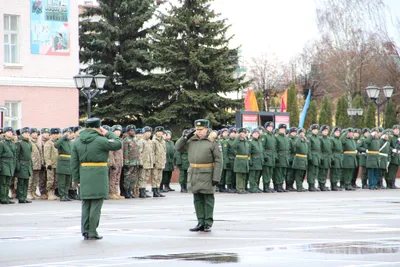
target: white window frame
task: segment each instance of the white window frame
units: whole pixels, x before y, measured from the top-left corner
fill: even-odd
[[[8,109],[4,112],[4,123],[3,121],[4,127],[10,126],[16,129],[20,129],[21,128],[22,120],[22,106],[21,101],[5,101],[4,104],[5,102],[4,106]],[[11,105],[13,104],[17,104],[18,106],[17,111],[18,109],[18,113],[15,117],[14,114],[9,114],[12,113],[12,109]],[[13,125],[14,120],[15,121],[17,122],[16,125]]]
[[[4,41],[4,64],[7,65],[20,65],[20,17],[19,15],[9,14],[4,14],[3,19],[4,29],[3,27],[4,33],[4,35],[8,35],[8,42],[7,44],[3,35]],[[12,46],[15,44],[11,44],[11,36],[14,34],[18,35],[17,36],[16,41],[16,57],[15,62],[12,62],[11,57],[12,59]],[[12,17],[16,17],[16,24],[17,22],[16,30],[11,30],[11,21]],[[6,62],[6,54],[7,52],[9,56],[10,62]],[[9,29],[5,29],[6,21],[6,20],[8,20]],[[7,48],[5,47],[8,46]]]

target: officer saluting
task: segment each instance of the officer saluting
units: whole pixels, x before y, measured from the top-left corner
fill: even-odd
[[[192,130],[178,140],[175,146],[177,151],[181,153],[188,152],[190,166],[188,170],[188,182],[189,188],[192,192],[194,197],[194,203],[196,214],[198,221],[198,225],[189,231],[199,231],[210,232],[213,222],[213,213],[215,200],[214,198],[215,186],[220,182],[222,167],[222,148],[215,139],[214,133],[210,133],[210,122],[207,120],[196,120],[195,123],[196,131]]]

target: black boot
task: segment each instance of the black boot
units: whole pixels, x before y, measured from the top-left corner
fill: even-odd
[[[297,190],[296,189],[295,190],[293,184],[287,184],[286,189],[286,191],[292,192]]]
[[[184,184],[180,184],[181,189],[180,192],[183,193],[184,193]]]
[[[344,184],[345,183],[341,181],[340,184],[340,188],[343,189],[345,188]]]
[[[166,197],[160,193],[158,188],[153,188],[153,197]]]
[[[217,185],[215,189],[215,192],[220,192],[220,187]]]
[[[138,196],[136,196],[132,193],[131,192],[133,191],[129,190],[129,194],[132,199],[138,198],[136,197]]]
[[[55,190],[55,195],[60,198],[59,192],[57,187]]]
[[[346,186],[345,189],[347,191],[355,191],[356,189],[351,186]]]
[[[160,197],[165,197],[165,195],[161,194],[159,190],[157,189],[156,189],[159,196]]]
[[[175,190],[171,188],[169,184],[167,184],[166,186],[165,184],[165,189],[169,191],[166,192],[176,191]]]
[[[204,231],[204,226],[200,224],[199,223],[196,227],[189,229],[189,231],[196,232],[200,231]]]
[[[125,194],[124,195],[125,199],[131,199],[132,198],[130,193],[128,189],[127,191],[125,188],[124,192]]]
[[[228,185],[228,189],[227,192],[230,193],[235,193],[235,191],[232,186],[233,185]]]
[[[277,190],[275,190],[279,193],[287,192],[283,189],[283,186],[281,185],[276,185]]]
[[[184,192],[182,193],[188,193],[187,184],[183,184],[184,188]]]
[[[326,187],[324,183],[319,183],[319,187],[320,191],[330,191],[328,187]]]
[[[309,184],[309,191],[312,192],[316,192],[321,191],[317,188],[316,188],[314,184]]]
[[[337,183],[332,183],[331,185],[332,191],[342,191],[341,188],[340,189],[337,185]]]
[[[219,192],[224,193],[228,192],[227,191],[227,188],[226,190],[225,185],[220,185],[219,190]]]
[[[151,196],[147,195],[145,191],[145,188],[140,188],[139,191],[139,198],[151,198]]]

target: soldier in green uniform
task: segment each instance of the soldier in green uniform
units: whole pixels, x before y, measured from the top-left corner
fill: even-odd
[[[97,228],[99,224],[103,200],[109,196],[109,183],[107,162],[110,151],[121,149],[122,144],[118,137],[114,133],[106,131],[101,125],[100,119],[96,118],[91,118],[86,121],[86,129],[80,132],[80,136],[73,144],[71,158],[71,165],[72,175],[75,183],[80,184],[80,197],[82,200],[82,210],[81,231],[85,240],[93,240],[102,239],[97,232]]]
[[[32,144],[30,141],[30,127],[25,127],[21,129],[21,136],[16,145],[16,175],[18,178],[17,195],[18,203],[31,203],[31,201],[27,200],[27,195],[29,183],[29,179],[33,174],[32,151]]]
[[[274,184],[278,193],[286,192],[283,187],[285,181],[287,169],[289,166],[290,142],[288,138],[285,134],[286,133],[287,125],[285,124],[278,124],[278,132],[276,136],[276,145],[277,157],[275,161],[275,176],[274,174],[275,179]]]
[[[171,131],[167,130],[166,129],[163,136],[165,141],[166,149],[166,162],[162,175],[162,182],[160,186],[160,191],[165,192],[176,191],[170,187],[170,183],[172,175],[172,173],[174,170],[174,165],[175,147],[174,143],[171,139]]]
[[[354,169],[358,167],[357,164],[357,145],[354,139],[353,138],[353,129],[349,128],[342,134],[341,138],[343,149],[343,167],[342,171],[343,171],[344,184],[345,190],[347,190],[352,191],[356,189],[351,186],[351,185]]]
[[[122,142],[123,146],[122,145],[123,151],[123,160],[124,182],[124,193],[125,193],[124,197],[128,199],[137,198],[132,193],[133,187],[135,183],[139,177],[139,169],[142,167],[140,163],[140,148],[138,143],[135,137],[135,133],[136,127],[133,125],[128,125],[126,128],[128,135],[124,138]]]
[[[260,139],[260,133],[258,129],[253,129],[252,132],[251,136],[251,140],[249,140],[250,150],[250,156],[249,179],[250,187],[249,192],[252,193],[261,193],[262,191],[263,190],[259,190],[259,178],[261,174],[262,170],[263,160],[263,145]]]
[[[377,184],[378,180],[380,161],[379,150],[381,146],[379,137],[377,131],[375,128],[371,130],[371,135],[366,138],[364,142],[364,146],[366,149],[367,156],[366,165],[368,172],[368,183],[369,189],[374,190],[378,189],[378,188]]]
[[[235,174],[233,170],[234,165],[235,153],[234,149],[232,148],[232,144],[234,141],[237,134],[237,130],[233,127],[229,129],[229,138],[224,141],[223,141],[222,145],[223,153],[223,162],[225,173],[225,175],[228,193],[236,193],[236,182],[236,178]]]
[[[195,232],[199,231],[210,232],[214,221],[213,216],[215,201],[214,195],[215,187],[220,181],[222,169],[222,149],[216,141],[210,132],[210,124],[208,120],[197,120],[195,123],[196,131],[192,130],[177,141],[175,148],[181,153],[188,152],[190,167],[188,171],[188,180],[189,188],[192,192],[194,197],[194,205],[198,222],[197,226],[189,230]]]
[[[180,171],[179,176],[179,181],[181,188],[181,193],[187,193],[187,171],[189,167],[189,162],[188,155],[187,151],[182,153],[176,150],[175,154],[176,164]],[[182,134],[182,136],[188,135],[190,130],[184,130]]]
[[[54,147],[57,149],[58,153],[57,165],[56,172],[57,176],[59,193],[60,197],[60,201],[69,201],[73,200],[68,197],[68,191],[71,185],[72,180],[70,164],[72,143],[70,138],[72,138],[71,133],[72,132],[70,128],[65,128],[67,129],[63,129],[63,136],[54,143]]]
[[[311,133],[308,139],[309,141],[308,146],[309,144],[309,147],[308,162],[309,160],[307,177],[308,186],[308,190],[312,192],[319,191],[321,191],[319,189],[315,187],[315,181],[318,180],[319,167],[321,162],[321,140],[318,135],[319,127],[317,124],[314,124],[310,126]]]
[[[390,139],[389,141],[390,130],[384,130],[382,133],[380,141],[381,142],[381,146],[379,150],[380,166],[380,170],[378,180],[378,188],[381,189],[386,189],[383,185],[383,177],[385,177],[388,171],[388,169],[390,162],[391,156]]]
[[[0,204],[14,204],[14,202],[10,201],[9,196],[9,188],[10,182],[14,174],[16,166],[16,147],[13,141],[13,135],[16,131],[11,127],[3,127],[4,137],[2,141],[0,141]]]
[[[323,125],[320,129],[321,134],[322,134],[320,139],[321,143],[321,159],[318,174],[319,189],[322,191],[330,191],[329,187],[326,186],[327,177],[328,175],[328,171],[331,166],[332,158],[333,160],[332,151],[332,145],[331,140],[328,136],[329,132],[329,127],[325,125]]]
[[[308,145],[308,141],[305,135],[306,132],[304,128],[299,128],[297,134],[298,132],[298,139],[297,137],[294,145],[295,149],[295,154],[293,159],[292,170],[293,168],[295,174],[296,188],[297,192],[303,192],[308,191],[303,188],[303,182],[306,170],[307,170],[308,161],[307,158],[309,153],[308,152],[309,147]]]
[[[358,149],[359,142],[360,138],[361,130],[359,129],[353,129],[353,138],[355,141],[357,145],[357,158],[356,156],[357,162],[357,166],[354,170],[351,183],[352,187],[357,189],[360,188],[362,188],[357,185],[357,180],[359,171],[360,163],[360,159],[361,155]]]
[[[395,184],[396,180],[396,176],[400,163],[400,135],[399,137],[400,129],[400,125],[394,125],[393,128],[393,133],[390,137],[389,139],[390,143],[391,155],[388,171],[385,176],[386,184],[388,189],[398,189]]]
[[[266,130],[264,134],[261,138],[263,143],[264,152],[263,153],[264,158],[262,174],[263,178],[263,193],[272,193],[276,191],[270,187],[270,183],[273,178],[274,174],[275,162],[277,157],[276,148],[276,138],[273,133],[274,123],[272,122],[266,122],[264,126],[265,126]]]
[[[249,169],[250,147],[246,137],[246,128],[239,128],[238,131],[239,135],[235,137],[235,139],[231,145],[231,146],[235,152],[235,156],[233,169],[235,173],[236,177],[236,189],[239,194],[245,194],[249,192],[245,191],[246,183],[246,176],[249,171]]]
[[[221,179],[220,183],[217,187],[217,191],[220,192],[224,193],[227,192],[226,183],[226,170],[224,167],[221,175]],[[220,130],[220,136],[218,140],[218,141],[222,148],[223,147],[224,141],[227,140],[229,132],[230,131],[226,128],[224,128]],[[226,160],[224,157],[224,161]]]
[[[362,135],[358,141],[357,142],[357,148],[359,156],[359,164],[361,168],[362,189],[367,189],[368,187],[368,181],[366,164],[367,158],[365,143],[366,138],[370,135],[370,131],[368,128],[364,128],[363,130],[362,128]]]
[[[296,191],[296,189],[294,189],[295,175],[295,169],[292,168],[293,162],[296,152],[295,144],[297,139],[298,139],[297,132],[297,128],[293,127],[291,127],[288,131],[289,136],[288,136],[290,143],[290,144],[289,165],[287,169],[286,182],[286,190],[289,191]]]

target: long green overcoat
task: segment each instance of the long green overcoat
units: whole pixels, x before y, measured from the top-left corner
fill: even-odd
[[[308,142],[309,148],[309,150],[308,159],[311,164],[318,167],[320,166],[321,158],[321,139],[316,135],[312,134],[308,136],[309,144]]]
[[[97,199],[108,198],[109,192],[109,179],[107,163],[110,150],[111,151],[115,151],[121,149],[122,143],[118,136],[111,132],[107,132],[105,136],[102,136],[96,129],[86,129],[81,132],[79,137],[73,142],[71,157],[71,169],[74,182],[80,184],[80,195],[81,199]],[[104,166],[82,166],[82,163],[97,164],[105,164]]]
[[[229,138],[225,140],[221,142],[221,144],[223,152],[223,168],[227,170],[233,170],[235,157],[235,151],[232,145],[235,139],[233,138]]]
[[[174,141],[169,140],[165,142],[166,144],[166,164],[164,168],[164,171],[174,171],[174,162],[175,150],[175,146],[173,142]]]
[[[290,142],[288,137],[286,137],[284,133],[278,133],[276,137],[277,158],[277,163],[276,161],[275,167],[289,167],[290,146]]]
[[[71,158],[66,155],[71,155],[72,143],[65,134],[55,142],[54,145],[57,150],[59,155],[57,159],[57,166],[56,173],[60,174],[71,175]]]
[[[250,146],[247,140],[245,139],[240,139],[240,135],[238,135],[232,144],[232,146],[235,152],[236,156],[235,155],[234,166],[233,171],[236,173],[248,173],[249,171],[250,148]]]
[[[355,140],[352,138],[348,138],[347,136],[347,132],[343,132],[345,133],[341,136],[341,138],[343,149],[343,168],[348,169],[352,169],[357,167],[357,146]]]
[[[366,149],[367,150],[368,150],[366,158],[366,167],[369,168],[379,168],[380,164],[380,161],[379,150],[381,146],[381,142],[378,137],[374,138],[370,135],[364,141],[364,145]]]
[[[264,149],[264,166],[273,167],[275,166],[275,162],[277,158],[277,148],[276,137],[270,132],[267,131],[260,137],[265,140],[262,140]]]
[[[390,143],[390,145],[391,151],[395,149],[397,151],[391,153],[390,164],[396,165],[400,165],[400,147],[398,139],[399,139],[399,136],[393,135],[389,137]]]
[[[380,156],[379,154],[380,161],[379,168],[384,170],[388,168],[391,159],[391,155],[390,142],[383,139],[380,139]]]
[[[178,151],[176,151],[175,154],[175,158],[177,167],[181,170],[188,170],[190,164],[189,163],[188,156],[187,152],[183,153],[181,153]]]
[[[327,136],[323,136],[320,138],[321,144],[321,161],[320,168],[322,168],[327,169],[331,167],[331,163],[333,158],[332,151],[332,143],[329,137]]]
[[[16,147],[14,143],[10,140],[4,139],[4,140],[0,142],[0,175],[4,176],[13,177],[15,173],[16,163]]]
[[[308,153],[308,140],[298,137],[296,140],[294,145],[295,149],[295,155],[293,159],[292,169],[304,170],[307,170],[308,166],[308,161],[307,157]]]
[[[219,183],[221,178],[222,166],[222,148],[217,142],[210,137],[200,138],[196,135],[195,135],[189,139],[183,136],[176,143],[174,148],[181,153],[187,152],[190,164],[212,164],[212,167],[189,167],[188,172],[188,189],[194,194],[215,194],[215,186],[212,185],[212,182]]]
[[[333,158],[332,156],[331,168],[338,169],[342,168],[343,164],[343,148],[340,136],[336,137],[337,136],[332,135],[330,139],[331,140],[332,154]]]
[[[359,166],[364,167],[366,167],[367,158],[366,147],[365,143],[366,137],[362,136],[361,138],[357,140],[357,151],[359,152],[358,157]]]
[[[32,152],[32,144],[29,139],[26,139],[22,137],[16,144],[17,159],[16,164],[16,176],[20,179],[29,179],[32,175],[33,171]]]
[[[250,147],[250,170],[262,170],[263,160],[263,147],[260,138],[257,139],[253,138],[249,141]]]

